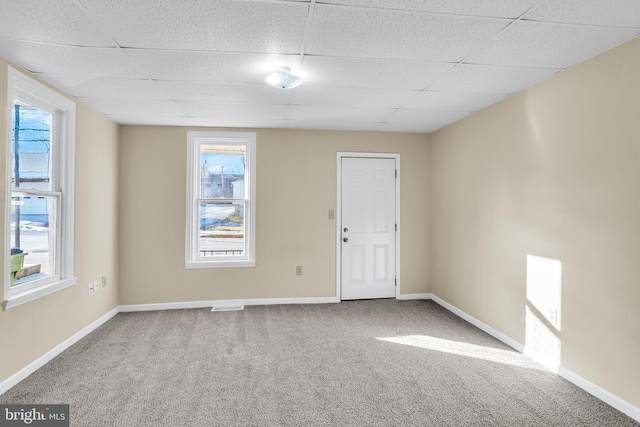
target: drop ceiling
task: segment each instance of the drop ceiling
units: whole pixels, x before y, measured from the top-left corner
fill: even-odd
[[[640,0],[177,0],[0,0],[0,55],[121,124],[432,132],[640,35]],[[262,82],[277,66],[288,66],[305,80],[300,87],[287,91],[270,88]]]

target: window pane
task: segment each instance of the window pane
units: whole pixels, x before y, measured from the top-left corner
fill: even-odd
[[[224,203],[202,202],[199,208],[199,238],[198,242],[199,250],[199,256],[243,256],[245,252],[245,231],[244,222],[245,202]]]
[[[11,145],[12,167],[10,173],[12,186],[16,187],[46,190],[51,190],[51,126],[52,118],[51,114],[30,106],[15,99],[12,114],[12,141]]]
[[[12,193],[11,210],[11,234],[10,238],[11,258],[11,268],[10,272],[13,279],[12,286],[44,277],[55,273],[55,265],[52,260],[55,244],[53,235],[49,227],[55,228],[55,209],[57,198],[53,197],[33,196],[16,193]]]
[[[245,198],[245,170],[246,150],[244,146],[236,145],[201,145],[200,158],[201,176],[201,198],[228,198],[241,199]]]

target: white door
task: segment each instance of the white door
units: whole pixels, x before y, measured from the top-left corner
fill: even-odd
[[[396,167],[394,159],[378,158],[342,158],[341,165],[341,271],[341,300],[357,299],[388,298],[395,297],[395,253],[396,231],[395,192]]]

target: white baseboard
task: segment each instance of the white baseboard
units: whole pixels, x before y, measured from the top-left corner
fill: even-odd
[[[417,294],[399,294],[396,299],[403,300],[428,300],[432,299],[433,295],[429,293],[421,293]]]
[[[132,312],[179,309],[222,307],[261,305],[294,304],[315,304],[338,303],[339,299],[335,297],[321,297],[317,298],[278,298],[256,299],[211,300],[207,301],[195,301],[168,303],[146,304],[120,305],[120,312]]]
[[[563,367],[559,367],[558,374],[563,378],[586,391],[606,403],[640,423],[640,408],[636,407],[615,395],[601,388],[571,371]]]
[[[0,383],[0,395],[4,393],[11,388],[23,380],[57,356],[90,333],[119,313],[119,307],[116,307],[78,332],[55,347],[40,357]]]
[[[582,389],[616,409],[637,421],[640,422],[640,408],[636,407],[617,396],[601,388],[569,370],[561,366],[557,367],[548,367],[552,371]],[[467,321],[487,333],[535,361],[540,363],[542,361],[536,360],[535,354],[528,350],[525,346],[454,306],[432,294],[431,299],[454,314]]]
[[[472,316],[434,295],[433,295],[431,299],[443,307],[480,329],[518,351],[524,354],[524,346],[520,343]]]

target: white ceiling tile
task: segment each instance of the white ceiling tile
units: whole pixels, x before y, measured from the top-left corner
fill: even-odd
[[[288,66],[295,72],[298,68],[300,57],[296,55],[246,54],[200,52],[171,51],[126,49],[126,52],[152,79],[199,82],[228,83],[263,83],[266,76],[271,73],[279,66]]]
[[[360,107],[383,108],[398,108],[410,100],[418,95],[418,91],[380,89],[352,88],[325,88],[300,86],[296,91],[293,102],[298,105],[309,105],[343,107]]]
[[[377,131],[381,127],[380,123],[356,121],[352,122],[348,121],[320,120],[289,120],[287,123],[287,127],[293,129],[331,130],[350,131]]]
[[[640,2],[636,0],[548,0],[525,15],[523,19],[530,20],[608,26],[612,26],[633,27],[640,28]]]
[[[194,118],[182,117],[174,117],[162,116],[146,115],[124,114],[109,114],[105,116],[121,125],[150,125],[173,126],[194,126],[193,122]]]
[[[353,122],[357,121],[366,122],[379,122],[390,116],[395,110],[391,109],[377,108],[359,108],[337,107],[307,106],[293,105],[290,118],[293,120],[308,120],[331,121],[340,121]]]
[[[450,14],[473,16],[495,17],[508,18],[517,18],[530,8],[540,0],[457,0],[453,1],[449,0],[432,0],[428,1],[422,0],[324,0],[325,3],[375,8],[394,9]]]
[[[248,119],[273,120],[284,120],[288,119],[291,106],[287,105],[244,104],[224,104],[184,101],[177,101],[176,103],[187,116],[196,117],[211,117],[221,119],[235,119],[239,118]]]
[[[107,117],[117,123],[123,125],[151,125],[170,126],[211,127],[227,128],[231,127],[256,128],[285,128],[288,122],[285,120],[267,120],[251,118],[252,119],[239,118],[235,119],[207,117],[176,117],[150,116],[146,115],[142,116],[132,115],[108,115]]]
[[[390,89],[407,89],[422,90],[453,67],[454,63],[420,62],[416,61],[384,60],[357,58],[345,58],[309,56],[304,58],[303,64],[301,68],[301,75],[304,79],[303,86],[339,87],[373,88]]]
[[[277,128],[279,129],[286,128],[288,120],[270,119],[258,117],[244,117],[226,118],[210,117],[208,118],[198,118],[197,125],[200,126],[228,127],[239,128]]]
[[[73,0],[22,0],[18,1],[4,0],[0,2],[0,36],[16,40],[46,42],[50,43],[83,46],[115,47],[113,41],[97,27],[82,11]]]
[[[594,27],[562,24],[555,24],[527,21],[521,21],[515,23],[493,40],[488,45],[471,55],[464,61],[469,63],[554,68],[566,68],[586,60],[600,53],[610,49],[632,38],[638,34],[638,30],[617,28]]]
[[[404,105],[403,108],[408,109],[438,110],[451,111],[476,111],[484,108],[506,98],[506,94],[482,93],[444,92],[425,91],[421,93],[410,102]]]
[[[310,6],[301,2],[276,3],[224,0],[190,1],[161,0],[151,1],[129,0],[82,0],[89,11],[110,35],[123,47],[167,49],[210,50],[221,51],[276,53],[298,53],[302,45],[306,17]]]
[[[145,78],[144,74],[131,62],[123,52],[115,48],[100,48],[53,45],[0,39],[0,56],[4,57],[10,61],[34,73],[69,74],[139,78]]]
[[[107,115],[122,115],[155,116],[184,116],[182,112],[172,101],[156,100],[125,100],[115,99],[93,98],[84,98],[78,100],[93,109]]]
[[[410,110],[402,109],[397,111],[390,117],[385,120],[385,123],[420,123],[426,121],[434,121],[451,123],[461,119],[473,113],[469,111],[466,112],[462,111],[444,111],[422,110]]]
[[[483,18],[472,18],[453,16],[420,14],[371,9],[357,9],[318,5],[314,13],[307,44],[306,53],[315,55],[418,60],[429,61],[459,61],[488,41],[506,26],[511,21]]]
[[[484,65],[461,64],[450,71],[428,89],[438,91],[503,94],[512,94],[546,79],[559,71],[556,69],[511,67]]]
[[[383,123],[379,124],[375,130],[389,132],[400,132],[423,133],[430,133],[435,131],[445,126],[437,123],[431,123],[424,121],[426,122],[414,123]]]
[[[246,117],[225,118],[212,117],[208,118],[195,118],[198,119],[195,125],[200,126],[226,127],[241,128],[277,128],[279,129],[286,128],[288,121],[286,120],[280,120],[276,119],[272,120],[266,118]]]
[[[473,113],[471,112],[449,111],[415,110],[399,110],[386,120],[385,123],[398,125],[407,124],[414,124],[420,126],[424,126],[424,129],[438,129],[447,125],[455,122]]]
[[[107,98],[130,99],[169,100],[168,96],[155,84],[149,80],[117,78],[94,76],[81,76],[50,74],[37,74],[40,78],[58,88],[73,96],[83,98]]]
[[[278,90],[270,87],[263,83],[255,84],[225,84],[169,81],[157,81],[157,83],[173,100],[188,101],[202,101],[206,102],[235,104],[246,103],[269,104],[290,104],[293,91],[287,90]]]

